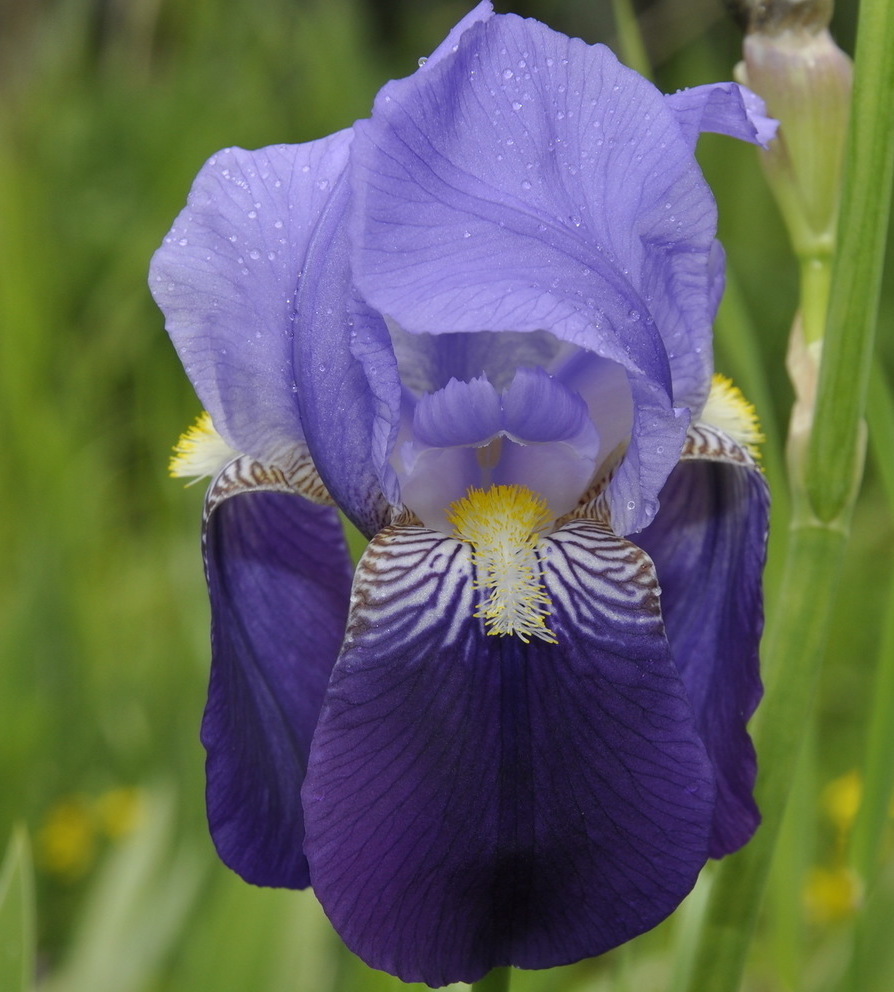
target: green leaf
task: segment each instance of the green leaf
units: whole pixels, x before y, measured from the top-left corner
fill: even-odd
[[[19,827],[14,831],[8,846],[0,874],[0,988],[14,992],[29,992],[33,988],[35,953],[35,914],[32,865],[29,842],[24,828]]]
[[[134,832],[109,852],[87,896],[65,961],[44,987],[41,992],[133,992],[156,987],[158,975],[177,943],[183,925],[194,905],[208,863],[190,846],[175,846],[175,797],[169,789],[157,788],[145,791],[140,824]]]
[[[846,517],[854,496],[855,480],[862,466],[861,423],[864,411],[872,357],[894,174],[894,6],[889,0],[862,0],[860,11],[851,130],[847,146],[838,239],[814,424],[804,482],[812,510],[820,521],[833,522]]]

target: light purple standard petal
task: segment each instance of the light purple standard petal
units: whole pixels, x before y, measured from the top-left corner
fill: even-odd
[[[666,96],[667,105],[676,115],[687,141],[694,147],[700,134],[704,132],[716,132],[766,147],[776,134],[779,122],[767,115],[766,106],[763,100],[748,88],[732,81],[698,86]]]
[[[346,161],[352,132],[346,130],[307,144],[273,146],[252,152],[236,148],[220,151],[205,164],[192,186],[187,205],[151,262],[150,289],[165,315],[168,329],[189,376],[218,430],[234,448],[266,461],[303,438],[296,401],[291,339],[296,282],[314,226]]]
[[[336,502],[363,533],[370,537],[378,531],[387,517],[389,502],[398,503],[399,490],[388,460],[400,424],[401,390],[396,361],[386,327],[381,317],[355,296],[349,266],[346,221],[352,202],[347,182],[341,181],[324,211],[307,252],[306,264],[300,276],[296,302],[294,347],[298,402],[307,443],[319,474]]]
[[[452,379],[442,390],[421,397],[414,411],[413,420],[413,433],[417,441],[425,445],[443,447],[458,445],[473,445],[482,444],[501,431],[503,419],[499,395],[487,379],[482,376],[465,383]]]
[[[752,794],[756,771],[754,750],[745,727],[762,694],[758,666],[758,646],[763,626],[762,573],[766,555],[769,495],[765,477],[746,452],[724,435],[701,425],[691,431],[683,459],[662,490],[660,511],[654,523],[635,539],[653,557],[662,591],[662,608],[672,649],[697,715],[699,728],[718,773],[718,797],[710,854],[718,858],[740,847],[750,838],[760,819]]]
[[[546,538],[546,582],[556,607],[549,621],[560,643],[524,643],[516,636],[487,636],[472,614],[481,593],[472,587],[471,548],[420,528],[388,528],[372,542],[357,571],[355,605],[314,740],[303,794],[307,821],[306,847],[315,892],[347,944],[372,966],[437,986],[456,980],[473,981],[496,965],[547,968],[600,953],[655,925],[683,899],[705,860],[713,799],[713,774],[693,725],[690,707],[665,643],[651,565],[638,549],[588,524]]]
[[[427,59],[421,61],[420,69],[429,71],[444,58],[448,57],[456,51],[461,37],[469,27],[480,21],[485,21],[493,16],[493,7],[489,0],[483,0],[452,28],[444,40]]]
[[[586,403],[580,395],[564,386],[561,381],[539,368],[519,368],[511,384],[502,393],[502,405],[504,413],[504,430],[512,437],[525,443],[557,441],[574,441],[594,457],[599,447],[598,435]]]
[[[653,86],[620,64],[608,50],[559,35],[534,22],[507,16],[474,25],[462,36],[456,56],[428,72],[384,87],[371,121],[358,123],[350,176],[356,192],[354,276],[367,301],[409,332],[545,331],[618,363],[633,376],[647,378],[671,393],[677,406],[701,406],[711,373],[711,310],[709,263],[716,224],[715,204],[674,113]],[[669,445],[652,445],[648,455],[661,485],[675,458]],[[673,430],[669,403],[642,411],[648,424],[662,420]],[[658,491],[630,497],[637,506],[650,506]],[[637,515],[632,527],[644,526],[649,518]]]
[[[201,735],[207,751],[207,808],[212,837],[223,861],[248,881],[260,885],[303,887],[310,883],[302,847],[303,817],[300,796],[310,742],[330,673],[343,636],[351,583],[351,565],[336,511],[283,492],[248,492],[223,500],[211,514],[204,535],[206,569],[212,608],[212,666],[208,700]]]

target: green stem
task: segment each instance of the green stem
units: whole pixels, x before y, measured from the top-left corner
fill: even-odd
[[[863,798],[851,839],[850,864],[864,884],[869,885],[877,873],[879,850],[889,814],[891,794],[894,789],[894,764],[890,761],[894,748],[894,580],[889,580],[888,606],[885,615],[866,743]],[[870,434],[874,459],[887,496],[889,508],[894,512],[894,466],[890,457],[894,448],[894,402],[880,369],[875,369],[871,382],[869,406]]]
[[[473,984],[473,992],[508,992],[510,985],[510,975],[511,969],[507,967],[494,969],[481,979]]]
[[[802,256],[799,260],[800,267],[801,297],[802,304],[801,315],[805,342],[809,344],[823,338],[826,328],[826,321],[829,304],[832,274],[832,256],[827,253]]]
[[[851,958],[848,969],[839,987],[843,990],[869,988],[877,962],[870,950],[871,939],[870,912],[867,905],[872,896],[879,873],[880,852],[889,817],[891,797],[894,790],[894,766],[890,760],[894,749],[894,578],[889,578],[888,600],[884,620],[865,747],[862,800],[849,843],[849,864],[862,885],[864,893],[863,905],[855,921]],[[871,374],[868,405],[869,435],[876,468],[884,489],[890,511],[894,514],[894,464],[890,458],[894,446],[894,400],[880,368],[875,366]]]
[[[860,424],[865,404],[885,250],[894,166],[894,5],[888,0],[861,0],[855,69],[853,113],[846,151],[838,239],[814,426],[804,473],[804,486],[813,511],[820,521],[832,521],[844,512],[853,498],[854,474],[859,471],[861,452]]]
[[[804,526],[792,530],[782,585],[782,594],[768,633],[765,651],[769,680],[768,691],[753,735],[761,762],[757,796],[764,820],[754,839],[742,851],[725,859],[718,868],[699,949],[688,987],[693,992],[733,992],[738,988],[773,853],[805,734],[827,637],[846,534],[842,527]]]
[[[756,794],[765,820],[749,846],[720,864],[689,986],[692,992],[734,992],[738,989],[788,798],[825,651],[835,592],[862,465],[861,425],[870,364],[894,166],[894,135],[889,123],[894,117],[894,5],[887,0],[863,0],[860,13],[852,121],[846,154],[838,251],[832,266],[832,283],[818,393],[806,464],[799,464],[795,447],[792,484],[795,512],[780,594],[774,608],[764,650],[768,689],[754,732],[761,770]]]
[[[649,80],[652,75],[652,67],[641,34],[631,0],[612,0],[613,14],[618,35],[618,45],[622,61],[629,67],[633,69]]]

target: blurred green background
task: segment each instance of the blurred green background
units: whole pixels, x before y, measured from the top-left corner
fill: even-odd
[[[472,3],[376,3],[368,0],[5,0],[0,15],[0,660],[0,849],[17,823],[25,826],[34,853],[39,975],[50,992],[290,992],[402,988],[397,981],[370,971],[342,949],[310,894],[257,890],[243,884],[217,862],[203,822],[203,754],[197,738],[208,670],[208,615],[199,549],[202,486],[187,489],[165,475],[170,446],[200,410],[146,289],[146,268],[204,160],[219,147],[305,141],[365,117],[382,82],[411,72]],[[838,606],[816,725],[804,728],[808,742],[748,979],[753,991],[841,989],[857,918],[873,978],[866,990],[894,988],[890,922],[894,915],[894,853],[890,845],[864,892],[846,871],[845,853],[859,796],[867,710],[879,688],[874,683],[891,575],[892,517],[871,458]],[[778,507],[768,577],[769,611],[786,531],[780,440],[792,398],[782,365],[797,293],[797,271],[752,148],[707,135],[699,155],[717,194],[733,282],[718,325],[718,369],[730,373],[758,403],[769,437],[766,462]],[[659,85],[666,90],[731,77],[741,38],[718,0],[660,0],[640,5],[642,31]],[[679,978],[705,882],[675,920],[605,958],[558,971],[514,976],[515,989],[666,989]],[[511,8],[591,41],[614,42],[610,0],[533,0]],[[890,365],[894,293],[888,277],[882,306],[880,366]],[[834,28],[840,45],[852,52],[857,3],[839,1]],[[0,935],[0,987],[6,945]]]

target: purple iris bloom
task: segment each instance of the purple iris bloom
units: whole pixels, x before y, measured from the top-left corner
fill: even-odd
[[[346,944],[374,967],[433,985],[476,980],[496,965],[547,968],[603,952],[656,925],[681,902],[704,864],[745,844],[759,821],[752,794],[756,760],[744,726],[761,696],[757,662],[768,503],[747,406],[730,386],[713,382],[711,327],[724,282],[714,201],[692,153],[699,133],[708,129],[764,144],[774,133],[758,99],[735,83],[701,87],[666,97],[610,53],[483,4],[467,16],[417,72],[382,89],[370,119],[310,144],[220,151],[199,172],[185,208],[152,262],[151,285],[183,363],[213,423],[183,441],[180,470],[213,473],[204,520],[204,551],[212,608],[212,671],[204,726],[209,826],[221,858],[251,883],[302,888],[310,883]],[[351,566],[338,509],[370,539],[356,570]]]

